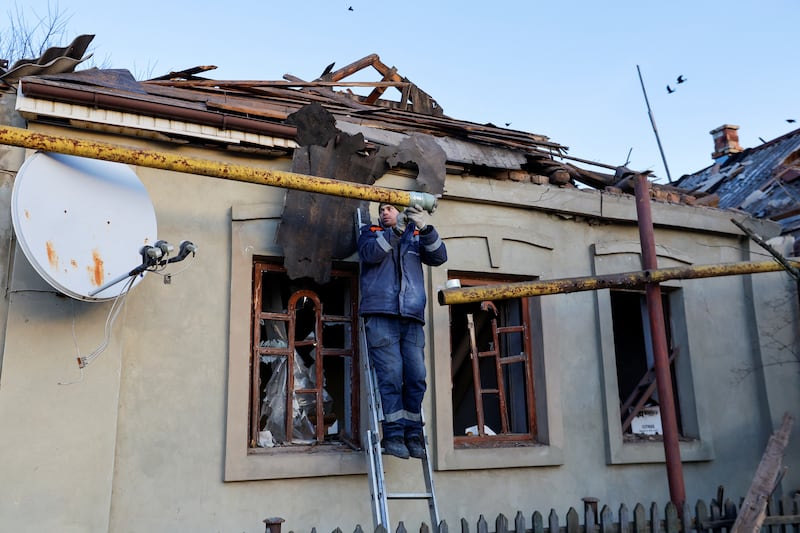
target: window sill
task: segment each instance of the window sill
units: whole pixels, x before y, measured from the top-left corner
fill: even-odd
[[[307,447],[289,447],[273,449],[266,448],[245,450],[226,456],[225,482],[238,481],[316,477],[361,474],[366,474],[366,461],[363,452],[353,450],[345,446],[311,446]]]
[[[619,439],[613,439],[610,445],[608,464],[665,463],[665,456],[663,438],[641,439],[628,442],[623,440],[621,435]],[[682,462],[692,462],[709,461],[714,459],[714,449],[710,442],[697,440],[683,440],[679,442],[679,451]]]
[[[467,448],[452,448],[437,455],[437,470],[466,470],[546,466],[558,466],[564,464],[564,456],[563,449],[554,446],[530,444],[525,444],[518,446],[491,447],[487,448],[481,447]]]

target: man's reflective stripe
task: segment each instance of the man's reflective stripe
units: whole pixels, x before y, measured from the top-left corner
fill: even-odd
[[[378,233],[376,240],[379,245],[385,252],[389,252],[392,248],[389,242],[387,241],[382,233],[380,233],[379,235]]]
[[[427,252],[433,252],[437,250],[442,244],[441,238],[437,237],[436,241],[435,241],[431,244],[425,245],[424,247]]]
[[[387,422],[395,422],[404,419],[412,421],[421,421],[421,413],[414,413],[404,410],[399,410],[392,413],[386,414],[384,416],[384,420]]]

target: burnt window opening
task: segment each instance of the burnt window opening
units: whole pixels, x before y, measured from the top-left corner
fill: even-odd
[[[357,281],[355,269],[341,264],[333,268],[329,282],[321,285],[309,278],[291,280],[280,263],[257,259],[254,266],[249,449],[253,451],[269,448],[326,444],[335,444],[358,448],[359,437],[358,402]]]
[[[532,336],[532,297],[454,305],[450,306],[451,364],[454,446],[459,447],[516,445],[535,442],[537,425],[534,383],[534,358]],[[459,279],[463,287],[522,281],[522,279],[466,276],[451,272],[448,277]]]
[[[614,338],[616,369],[620,406],[620,418],[624,436],[663,435],[660,420],[660,402],[656,385],[651,331],[645,293],[637,291],[611,290],[610,295]],[[670,302],[670,291],[662,289],[661,299],[665,325],[672,387],[679,435],[683,436],[675,363],[678,351],[673,341],[674,336]]]

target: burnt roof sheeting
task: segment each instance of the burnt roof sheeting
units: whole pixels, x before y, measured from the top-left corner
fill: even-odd
[[[700,192],[713,193],[719,196],[719,207],[743,210],[758,218],[771,218],[782,224],[784,232],[796,229],[797,221],[792,210],[800,206],[800,180],[796,179],[800,172],[800,128],[757,147],[747,149],[731,156],[721,164],[716,164],[697,173],[683,176],[675,185],[690,192]]]

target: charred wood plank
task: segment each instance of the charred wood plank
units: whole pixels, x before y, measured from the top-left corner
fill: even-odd
[[[356,208],[366,207],[366,201],[339,198],[328,195],[294,190],[288,190],[286,196],[284,210],[276,237],[284,252],[284,264],[291,279],[308,277],[323,285],[329,280],[333,260],[346,258],[354,253],[356,248],[355,236],[352,230],[353,213]],[[336,129],[333,117],[319,104],[311,104],[289,117],[297,124],[299,148],[295,150],[292,170],[299,173],[371,185],[386,169],[385,157],[378,154],[366,155],[364,138],[361,134],[349,135]]]

